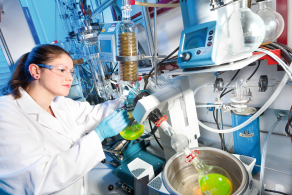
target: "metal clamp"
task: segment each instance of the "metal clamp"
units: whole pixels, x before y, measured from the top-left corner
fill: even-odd
[[[116,56],[116,61],[126,62],[133,61],[143,60],[145,55],[146,54],[138,54],[140,55],[132,56]]]
[[[198,156],[199,152],[198,150],[193,150],[192,153],[185,158],[185,162],[187,163],[191,162],[194,158]]]
[[[139,55],[131,56],[116,56],[116,61],[127,62],[132,61],[136,61],[148,59],[152,59],[154,57],[152,56],[147,56],[144,54],[137,54]],[[167,56],[161,55],[163,56],[156,56],[157,59],[163,59]]]

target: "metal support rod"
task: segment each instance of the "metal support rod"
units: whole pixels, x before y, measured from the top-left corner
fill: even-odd
[[[147,40],[148,48],[149,55],[152,55],[154,52],[154,40],[153,33],[152,29],[150,16],[148,7],[142,6],[141,9],[142,17]],[[143,2],[147,3],[147,0],[141,0],[141,2]],[[152,65],[154,66],[153,62],[152,60]]]
[[[114,2],[117,0],[105,0],[98,8],[93,11],[93,15],[92,13],[91,19],[93,19],[97,16],[107,8]]]
[[[157,66],[157,9],[155,6],[154,11],[154,49],[153,60],[155,67],[155,86],[157,86],[157,73],[158,75],[157,71],[158,67]]]
[[[61,19],[62,26],[64,30],[65,33],[68,34],[69,34],[69,29],[66,29],[64,22],[63,14],[62,13],[59,2],[61,0],[56,0],[55,4],[56,3],[57,4],[59,12],[59,15]]]

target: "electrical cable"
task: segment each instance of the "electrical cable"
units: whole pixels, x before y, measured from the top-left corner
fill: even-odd
[[[164,150],[162,146],[158,140],[153,129],[152,130],[152,125],[150,119],[148,119],[151,131],[156,141],[162,150]]]
[[[283,43],[273,42],[283,47],[292,54],[292,49],[286,45],[282,44]]]
[[[261,64],[261,60],[259,60],[258,65],[254,71],[250,76],[251,77],[247,77],[249,78],[245,81],[248,81],[252,78],[259,68],[260,64]]]
[[[281,52],[285,54],[288,58],[289,59],[288,63],[290,64],[292,62],[292,58],[290,54],[289,54],[287,50],[280,45],[276,43],[271,43],[269,44],[281,50]]]
[[[259,61],[258,65],[252,74],[248,77],[247,81],[248,81],[252,78],[259,68],[261,61]],[[220,98],[221,98],[230,92],[234,90],[235,89],[232,89],[226,92],[225,91],[225,90],[221,93]],[[237,75],[239,71],[238,69],[238,71],[231,80],[230,83],[225,87],[229,86],[232,81],[234,80]],[[224,88],[226,89],[228,88]]]
[[[216,124],[217,125],[217,129],[220,130],[218,122],[215,116],[215,107],[213,110],[213,117]],[[224,150],[223,139],[222,140],[222,135],[220,132],[219,135],[221,142],[221,149]]]
[[[291,121],[292,123],[292,115],[290,118],[290,115],[292,107],[291,105],[290,110],[288,116],[288,121],[285,127],[285,131],[288,136],[290,137],[291,141],[292,144],[292,136],[290,132],[290,126],[292,126]]]
[[[154,126],[153,131],[152,133],[152,131],[147,134],[141,136],[140,138],[145,139],[150,137],[153,133],[154,132],[155,133],[157,131],[158,127]],[[146,130],[146,129],[145,128],[145,130]]]
[[[178,46],[176,49],[165,58],[156,65],[157,66],[158,66],[164,62],[169,58],[180,49],[179,48]],[[153,67],[149,73],[147,77],[145,82],[144,89],[145,90],[147,86],[149,77],[150,77],[152,72],[154,71],[155,67]]]
[[[233,91],[235,89],[232,89],[228,91],[221,95],[221,98],[227,94]]]
[[[219,133],[219,135],[221,142],[221,149],[223,150],[227,150],[225,151],[229,152],[225,144],[223,137],[221,133]],[[220,130],[219,124],[217,119],[218,117],[219,116],[215,117],[215,107],[213,110],[213,117],[215,122],[217,126],[217,129]],[[216,110],[216,114],[218,115],[218,110]]]
[[[265,191],[270,192],[281,194],[285,195],[289,195],[289,194],[282,192],[273,190],[265,189]]]
[[[281,60],[278,56],[271,52],[264,49],[259,48],[255,51],[259,51],[264,53],[268,55],[278,62],[280,66],[284,69],[291,80],[292,80],[292,71],[287,64],[282,61],[284,60]]]
[[[225,93],[224,92],[228,89],[227,88],[235,78],[238,74],[240,71],[240,69],[238,70],[237,71],[234,76],[233,76],[231,80],[226,86],[222,93],[221,93],[220,98],[223,96],[221,95]]]

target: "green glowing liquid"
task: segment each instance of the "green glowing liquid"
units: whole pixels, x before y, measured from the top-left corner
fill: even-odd
[[[135,124],[135,125],[128,126],[120,132],[120,134],[124,139],[129,140],[133,140],[137,139],[143,134],[144,130],[144,126],[139,124]]]
[[[205,176],[200,179],[199,184],[202,191],[207,195],[228,195],[232,194],[233,189],[232,184],[229,179],[228,180],[225,176],[218,174],[213,173]]]

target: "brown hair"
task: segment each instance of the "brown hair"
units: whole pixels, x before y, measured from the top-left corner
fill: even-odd
[[[32,80],[32,77],[29,71],[29,68],[30,64],[46,64],[50,62],[64,54],[68,55],[70,58],[70,54],[62,48],[58,46],[54,45],[44,44],[45,45],[40,45],[33,48],[31,52],[27,53],[20,57],[14,66],[14,70],[12,75],[6,86],[2,89],[2,94],[5,95],[11,94],[14,98],[15,99],[21,98],[21,94],[19,88],[21,87],[25,90]]]

